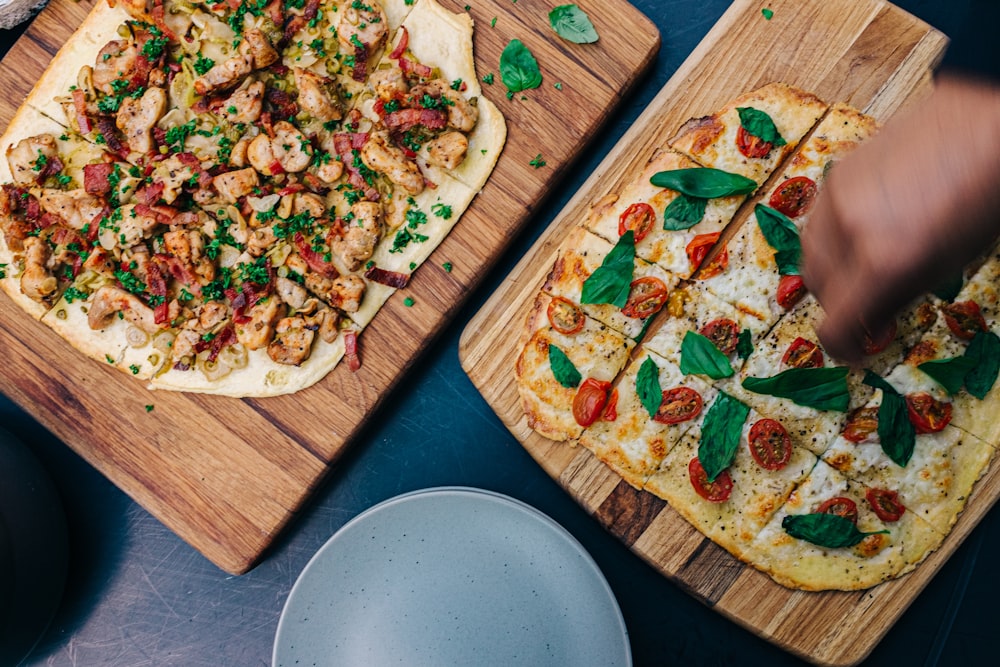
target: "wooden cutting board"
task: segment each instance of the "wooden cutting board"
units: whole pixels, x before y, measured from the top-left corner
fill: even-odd
[[[508,120],[509,140],[490,180],[460,222],[404,290],[393,296],[360,338],[363,367],[353,374],[342,364],[322,382],[292,396],[254,400],[147,391],[140,382],[82,356],[0,294],[0,376],[5,393],[172,530],[225,571],[237,574],[250,570],[396,384],[405,379],[406,369],[444,326],[566,168],[657,54],[660,38],[655,26],[624,0],[584,0],[578,3],[590,16],[602,39],[595,45],[576,45],[562,40],[549,27],[547,8],[538,3],[481,0],[469,9],[477,26],[474,45],[479,76],[495,73],[495,83],[483,87]],[[82,21],[95,0],[52,0],[0,64],[0,127],[5,127],[60,45]],[[506,99],[498,70],[500,52],[513,37],[525,43],[537,58],[544,78],[541,88]],[[441,0],[451,11],[465,11],[463,1]],[[538,169],[529,163],[540,152],[546,164]]]
[[[736,95],[772,81],[784,81],[814,92],[828,102],[845,101],[883,121],[930,90],[930,73],[948,44],[945,36],[890,3],[873,0],[736,0],[639,118],[464,330],[459,349],[463,368],[504,423],[542,467],[612,533],[671,580],[724,615],[782,647],[818,664],[852,665],[865,657],[1000,495],[1000,466],[996,466],[979,482],[966,510],[941,548],[912,574],[866,591],[813,593],[788,590],[735,558],[703,536],[662,500],[631,487],[584,448],[550,441],[529,430],[521,408],[512,372],[519,349],[511,328],[523,322],[567,232],[585,218],[589,204],[637,176],[650,156],[689,118],[709,114]],[[767,5],[774,17],[767,21],[760,10]]]

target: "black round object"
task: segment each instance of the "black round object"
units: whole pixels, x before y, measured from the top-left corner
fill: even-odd
[[[51,621],[61,599],[66,580],[68,561],[68,533],[64,511],[58,493],[40,462],[24,444],[8,432],[0,429],[0,665],[18,664],[28,655]]]

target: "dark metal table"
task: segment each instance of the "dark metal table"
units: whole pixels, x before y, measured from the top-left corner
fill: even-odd
[[[0,423],[31,445],[56,482],[67,510],[72,550],[68,584],[55,620],[26,662],[32,665],[125,665],[242,666],[269,665],[278,616],[298,574],[321,545],[343,524],[371,505],[402,492],[441,485],[476,486],[507,494],[533,505],[567,528],[589,551],[609,581],[624,613],[636,665],[796,665],[798,660],[712,612],[662,577],[607,533],[543,472],[504,428],[467,379],[458,362],[457,345],[463,326],[725,10],[727,0],[634,0],[635,4],[656,22],[664,41],[653,70],[624,102],[611,123],[495,268],[334,470],[314,498],[257,568],[239,578],[225,574],[187,545],[10,402],[0,396]],[[1000,512],[990,513],[875,650],[866,664],[955,665],[992,663],[1000,579],[991,571],[994,554],[1000,553]],[[981,24],[988,0],[896,0],[898,4],[961,42]],[[0,54],[5,53],[19,33],[0,30]],[[968,41],[987,60],[989,46]],[[1000,63],[994,60],[986,67],[1000,73]]]

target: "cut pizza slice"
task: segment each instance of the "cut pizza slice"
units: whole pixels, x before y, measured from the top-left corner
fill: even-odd
[[[649,262],[656,263],[674,275],[687,278],[698,268],[707,251],[730,221],[745,198],[745,193],[707,198],[694,195],[699,173],[709,174],[712,170],[689,172],[699,166],[684,155],[668,149],[660,149],[653,155],[638,178],[629,182],[621,192],[608,194],[592,205],[585,227],[614,244],[626,230],[633,229],[637,256]],[[684,169],[688,179],[680,181],[692,189],[687,193],[653,184],[658,176]],[[743,185],[752,190],[754,185]]]
[[[689,120],[668,143],[675,149],[686,154],[701,165],[742,175],[762,185],[777,166],[784,161],[827,109],[827,105],[814,95],[782,83],[772,83],[739,96],[711,115]]]
[[[703,406],[711,404],[717,392],[707,383],[694,376],[685,376],[677,365],[644,348],[637,355],[612,391],[615,403],[614,414],[596,421],[582,433],[579,442],[635,488],[642,488],[647,478],[658,469],[663,458],[687,430],[701,419]]]
[[[800,438],[787,430],[779,421],[763,417],[725,392],[719,392],[703,418],[685,433],[664,459],[659,470],[647,479],[644,489],[662,498],[704,534],[738,558],[745,559],[750,544],[772,515],[783,503],[797,483],[808,475],[817,458],[803,446]]]
[[[867,497],[869,489],[849,479],[822,461],[818,461],[804,482],[797,487],[754,540],[745,554],[749,562],[785,586],[806,590],[862,590],[902,575],[912,570],[942,543],[945,536],[913,512],[905,512],[897,517],[886,513],[882,520]]]
[[[544,293],[539,293],[527,318],[523,345],[515,365],[516,383],[528,426],[545,437],[559,441],[576,439],[587,425],[602,417],[611,393],[611,384],[627,363],[634,342],[603,324],[586,316],[580,310],[577,322],[567,329],[565,314],[551,304],[556,300]]]
[[[667,306],[667,317],[642,340],[644,346],[674,363],[681,365],[691,372],[717,379],[731,375],[726,367],[737,373],[758,342],[768,331],[767,325],[759,319],[717,298],[706,289],[702,282],[685,282],[673,291]],[[715,356],[710,350],[698,350],[696,340],[704,346],[704,342],[690,335],[697,334],[712,343],[725,358],[726,363],[719,362],[717,370],[703,363],[698,363],[697,354],[707,352]],[[689,352],[685,361],[685,350]]]
[[[557,258],[541,289],[553,297],[560,297],[580,306],[586,314],[631,338],[639,337],[646,325],[666,303],[679,278],[665,271],[657,265],[635,257],[634,235],[628,231],[614,245],[580,227],[575,227],[562,244]]]

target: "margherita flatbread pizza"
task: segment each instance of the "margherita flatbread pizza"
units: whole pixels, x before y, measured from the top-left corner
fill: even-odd
[[[498,110],[481,93],[473,59],[471,18],[443,10],[434,0],[254,0],[246,3],[205,0],[125,0],[116,7],[100,3],[56,57],[0,141],[8,158],[0,165],[3,289],[21,306],[84,353],[150,382],[150,387],[241,396],[263,396],[294,392],[322,379],[342,358],[357,366],[357,338],[392,293],[402,287],[459,220],[489,176],[506,140],[506,125]]]
[[[1000,444],[995,383],[1000,367],[1000,256],[994,251],[946,294],[929,294],[902,310],[886,338],[869,341],[864,369],[847,368],[825,353],[816,331],[824,313],[800,280],[800,232],[831,165],[878,130],[874,120],[843,104],[828,105],[809,93],[773,83],[737,98],[716,112],[691,121],[635,171],[635,179],[593,203],[588,219],[568,236],[540,293],[539,303],[558,303],[560,345],[570,351],[559,368],[558,391],[540,391],[556,382],[543,353],[553,338],[539,324],[539,304],[529,319],[516,375],[528,424],[547,437],[581,444],[630,484],[663,499],[711,540],[786,586],[808,590],[863,589],[911,571],[944,540]],[[667,289],[646,300],[640,321],[631,321],[620,311],[647,275],[658,275]],[[600,384],[585,381],[600,354],[607,360],[607,328],[618,331],[614,349],[633,348],[629,359],[601,362]],[[546,430],[552,415],[574,416],[554,432]],[[606,326],[583,325],[594,317]]]

